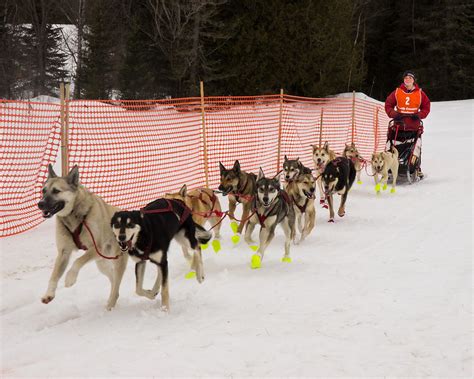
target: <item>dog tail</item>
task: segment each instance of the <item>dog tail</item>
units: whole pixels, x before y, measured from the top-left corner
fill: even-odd
[[[196,230],[195,234],[196,238],[200,244],[205,244],[209,242],[212,237],[212,232],[208,231],[201,226],[197,224],[195,224]]]

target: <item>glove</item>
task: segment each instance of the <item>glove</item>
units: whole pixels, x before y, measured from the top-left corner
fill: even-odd
[[[419,120],[420,118],[418,113],[414,114],[413,114],[410,116],[412,120]]]

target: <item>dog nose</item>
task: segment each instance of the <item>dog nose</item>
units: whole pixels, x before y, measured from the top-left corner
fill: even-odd
[[[40,210],[44,210],[45,206],[45,202],[44,200],[40,200],[42,201],[38,202],[38,207]]]
[[[286,179],[290,179],[290,176],[288,175],[286,175]]]
[[[225,190],[224,189],[222,184],[220,185],[219,185],[218,189],[221,191]]]
[[[266,204],[269,200],[269,198],[267,197],[263,197],[263,200]]]
[[[315,191],[315,187],[311,187],[310,190],[311,194],[312,193]]]
[[[118,237],[118,238],[120,242],[124,242],[126,240],[126,236],[124,234],[120,234]]]

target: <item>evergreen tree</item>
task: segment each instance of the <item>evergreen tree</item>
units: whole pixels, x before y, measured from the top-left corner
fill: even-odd
[[[352,63],[354,68],[351,81],[354,86],[359,86],[364,74],[360,64],[361,55],[359,46],[354,46],[351,13],[353,2],[349,0],[323,1],[296,1],[272,0],[263,3],[251,0],[242,0],[231,4],[234,14],[229,21],[237,23],[237,32],[222,50],[223,65],[232,72],[232,78],[216,83],[216,89],[220,88],[226,93],[240,94],[277,93],[281,87],[289,93],[306,96],[322,96],[345,91]]]
[[[78,73],[77,77],[81,90],[81,96],[90,99],[109,99],[113,94],[113,90],[118,87],[118,68],[121,58],[123,31],[121,27],[121,17],[119,4],[116,1],[106,0],[87,1],[86,20],[87,25],[84,35],[85,48],[82,65]]]

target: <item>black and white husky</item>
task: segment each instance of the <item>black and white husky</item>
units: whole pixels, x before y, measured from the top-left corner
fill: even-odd
[[[353,163],[350,159],[343,157],[338,157],[327,164],[321,177],[325,193],[329,206],[330,217],[328,222],[334,222],[334,211],[333,194],[336,193],[342,196],[338,214],[342,218],[345,214],[345,204],[347,199],[348,193],[352,186],[356,176],[356,171]]]
[[[174,239],[181,245],[186,256],[191,262],[191,268],[195,273],[196,279],[200,284],[204,279],[204,274],[201,251],[199,243],[206,243],[211,239],[212,234],[193,222],[191,212],[182,201],[169,199],[157,199],[139,211],[121,211],[114,214],[111,220],[111,226],[121,250],[128,253],[136,263],[135,269],[136,279],[136,294],[154,299],[160,290],[161,285],[161,301],[163,310],[169,310],[168,267],[168,259],[167,254],[170,243]],[[143,283],[145,268],[147,259],[158,266],[158,274],[152,290],[143,290]],[[193,250],[193,256],[189,255],[188,250]]]
[[[253,212],[246,227],[245,236],[245,241],[250,245],[254,244],[251,238],[252,233],[256,225],[260,224],[261,228],[259,236],[259,245],[256,253],[252,256],[251,265],[252,269],[260,268],[264,253],[274,236],[276,227],[279,223],[281,225],[285,234],[285,253],[282,259],[283,262],[291,262],[290,253],[290,244],[295,235],[295,213],[288,194],[280,188],[280,182],[277,177],[271,178],[265,178],[262,168],[260,169],[256,184],[256,193],[253,200],[252,211]]]

